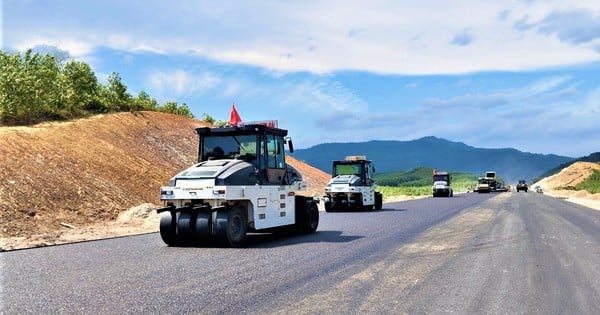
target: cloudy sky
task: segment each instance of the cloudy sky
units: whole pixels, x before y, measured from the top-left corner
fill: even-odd
[[[132,95],[144,90],[160,102],[173,101],[187,104],[198,118],[205,114],[227,121],[233,102],[243,121],[277,119],[281,128],[288,129],[297,149],[327,142],[356,142],[372,140],[411,140],[431,135],[484,148],[515,148],[521,151],[577,157],[600,151],[600,1],[578,0],[435,1],[431,0],[409,1],[229,1],[13,0],[2,0],[2,49],[13,52],[35,47],[55,47],[68,53],[70,57],[90,64],[103,84],[110,72],[118,72]]]

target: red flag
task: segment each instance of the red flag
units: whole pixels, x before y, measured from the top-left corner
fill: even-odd
[[[234,104],[232,104],[231,112],[230,114],[229,125],[232,126],[236,126],[242,121],[236,109]]]

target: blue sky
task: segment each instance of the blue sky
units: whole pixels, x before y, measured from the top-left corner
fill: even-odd
[[[289,130],[297,149],[327,142],[356,142],[372,140],[411,140],[431,135],[484,148],[514,148],[520,151],[577,157],[600,151],[600,1],[564,1],[542,0],[486,1],[467,0],[445,1],[170,1],[2,0],[2,49],[20,51],[38,46],[53,46],[65,51],[73,58],[90,64],[103,84],[110,72],[118,72],[132,95],[145,91],[162,103],[169,101],[185,102],[198,118],[206,113],[217,119],[227,120],[233,101],[243,121],[277,119],[280,127]]]

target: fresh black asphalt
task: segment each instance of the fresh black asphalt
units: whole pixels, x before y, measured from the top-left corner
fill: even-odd
[[[321,213],[320,224],[316,233],[305,235],[252,234],[246,248],[237,249],[211,246],[173,248],[165,246],[157,233],[128,237],[0,253],[0,314],[141,314],[326,313],[391,313],[582,314],[592,314],[600,307],[600,211],[530,192],[526,193],[463,194],[450,198],[429,198],[384,204],[382,211],[362,212]]]

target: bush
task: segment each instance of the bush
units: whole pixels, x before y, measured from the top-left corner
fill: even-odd
[[[587,179],[580,183],[574,187],[578,190],[585,190],[593,194],[598,193],[600,193],[600,170],[594,170],[593,172]]]

